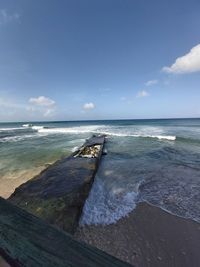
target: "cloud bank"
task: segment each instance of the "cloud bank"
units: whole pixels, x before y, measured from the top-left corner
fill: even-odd
[[[91,110],[95,108],[95,107],[94,103],[90,102],[91,103],[86,103],[83,105],[83,109],[86,110]]]
[[[28,106],[27,110],[33,113],[37,112],[41,113],[44,117],[49,117],[53,116],[55,112],[55,108],[56,102],[50,98],[43,96],[39,96],[35,98],[31,97],[29,100],[29,104],[30,102],[31,106]]]
[[[175,73],[179,74],[196,72],[200,71],[200,44],[196,45],[198,46],[193,47],[190,51],[190,52],[183,56],[176,59],[175,63],[173,64],[169,67],[163,67],[163,69],[162,70],[167,73]]]

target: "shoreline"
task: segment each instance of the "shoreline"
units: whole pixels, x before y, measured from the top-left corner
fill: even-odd
[[[44,170],[48,167],[46,163],[45,165],[35,168],[31,169],[27,169],[19,171],[14,177],[13,173],[9,174],[5,174],[1,177],[0,175],[0,181],[1,185],[0,192],[0,197],[6,199],[14,192],[16,188],[30,180],[41,173]],[[52,164],[47,164],[50,165]]]
[[[96,226],[87,226],[79,227],[75,233],[75,237],[77,240],[85,242],[102,250],[122,260],[132,264],[136,267],[146,266],[159,267],[172,266],[181,267],[188,266],[193,267],[200,266],[200,256],[199,252],[200,242],[200,224],[190,219],[185,219],[167,212],[158,207],[149,204],[145,202],[141,202],[137,206],[128,216],[120,219],[117,223],[104,226],[100,225]]]

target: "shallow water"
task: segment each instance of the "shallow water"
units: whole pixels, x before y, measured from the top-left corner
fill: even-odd
[[[106,147],[109,153],[103,157],[94,184],[84,208],[81,224],[108,224],[113,223],[133,210],[139,201],[144,200],[178,215],[200,221],[200,163],[200,119],[181,119],[179,120],[135,120],[76,122],[34,123],[32,127],[23,127],[24,123],[0,124],[0,181],[4,186],[0,192],[1,196],[5,190],[5,180],[9,180],[8,186],[14,180],[20,183],[21,176],[27,181],[32,176],[34,171],[44,168],[46,164],[51,163],[63,156],[68,155],[87,138],[94,133],[107,133]]]

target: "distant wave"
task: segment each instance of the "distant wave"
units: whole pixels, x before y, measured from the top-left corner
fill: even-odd
[[[45,129],[47,128],[42,128],[38,129],[38,132],[43,133],[55,134],[58,133],[67,133],[72,134],[70,133],[75,134],[84,133],[97,132],[97,130],[100,126],[95,125],[97,126],[89,125],[91,126],[82,126],[76,127],[60,128],[51,128]]]
[[[46,128],[43,126],[32,126],[30,127],[34,130],[40,130]]]
[[[165,140],[174,141],[176,140],[176,136],[166,135],[155,135],[137,134],[125,133],[118,131],[120,132],[114,132],[111,127],[111,130],[107,130],[107,127],[100,125],[102,126],[94,125],[96,126],[93,125],[89,126],[84,126],[64,128],[49,128],[47,129],[41,126],[34,126],[31,128],[35,127],[34,129],[38,130],[39,133],[55,134],[59,133],[64,134],[72,134],[91,133],[104,134],[109,136],[128,137],[133,137],[152,138],[156,138],[160,140]]]
[[[77,126],[73,127],[57,128],[52,128],[41,125],[24,124],[22,127],[6,128],[0,128],[0,132],[7,131],[23,130],[24,129],[36,131],[39,133],[46,134],[82,134],[89,133],[104,134],[108,136],[125,137],[130,137],[149,138],[153,138],[161,140],[175,141],[178,138],[174,135],[168,135],[164,134],[163,130],[156,127],[148,127],[144,129],[130,129],[129,127],[123,128],[125,127],[120,127],[116,128],[112,126],[106,125],[95,125]]]
[[[160,140],[163,140],[161,139],[166,140],[174,141],[176,140],[176,136],[172,136],[160,135],[152,135],[136,134],[130,134],[120,133],[104,132],[100,132],[103,134],[112,136],[125,137],[135,137],[150,138],[156,138]]]
[[[21,126],[28,128],[26,127],[31,127],[33,125],[31,124],[24,124]]]
[[[25,129],[22,127],[14,127],[12,128],[0,128],[0,132],[7,131],[12,131]]]
[[[22,124],[23,128],[29,128],[35,130],[37,130],[45,128],[44,126],[40,126],[29,124],[23,124],[23,126]]]
[[[160,140],[164,139],[163,140],[175,141],[176,140],[176,136],[166,136],[162,135],[164,136],[160,135],[148,135],[144,136],[146,135],[142,136],[143,135],[137,137],[151,138],[156,138]]]

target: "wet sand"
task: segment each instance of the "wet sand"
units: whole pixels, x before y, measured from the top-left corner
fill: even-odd
[[[77,240],[81,240],[94,246],[112,255],[130,263],[137,267],[195,267],[200,266],[200,224],[188,219],[181,218],[164,211],[157,207],[144,203],[140,203],[133,212],[126,217],[121,219],[115,224],[104,226],[87,226],[79,228],[76,233],[75,236]]]
[[[8,173],[4,175],[0,175],[0,182],[1,186],[0,187],[0,196],[6,199],[12,194],[17,187],[31,179],[38,174],[48,166],[41,166],[30,170],[25,170],[19,171],[15,173]]]

